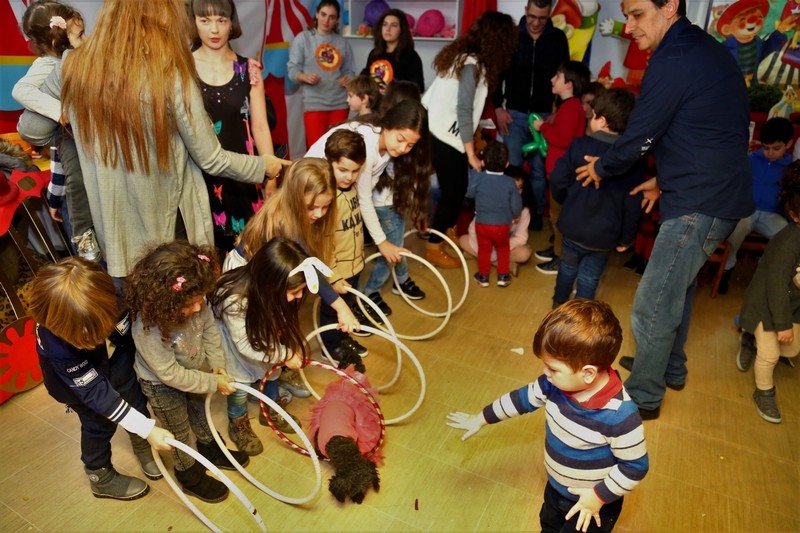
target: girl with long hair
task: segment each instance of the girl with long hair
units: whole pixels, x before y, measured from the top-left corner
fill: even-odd
[[[424,91],[424,79],[422,62],[414,47],[414,43],[408,21],[404,12],[398,9],[388,9],[379,18],[373,30],[374,40],[374,46],[369,54],[366,66],[361,73],[375,76],[383,87],[398,79],[415,83],[419,88],[420,92]]]

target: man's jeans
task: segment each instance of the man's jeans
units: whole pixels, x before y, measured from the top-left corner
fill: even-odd
[[[632,329],[636,344],[636,354],[631,375],[625,382],[626,389],[639,407],[649,411],[659,407],[666,389],[666,383],[685,383],[687,373],[684,346],[688,333],[697,274],[710,255],[736,226],[737,220],[717,218],[697,213],[693,213],[664,221],[661,226],[650,259],[636,293],[631,317]]]
[[[503,141],[509,152],[509,164],[522,167],[523,163],[522,146],[533,141],[529,127],[527,114],[519,111],[507,109],[513,120],[508,126],[509,136],[504,136]],[[536,213],[540,215],[544,213],[546,183],[545,160],[537,151],[533,151],[527,158],[530,168],[530,179],[536,204]],[[546,117],[545,113],[542,118]]]
[[[556,281],[553,301],[557,304],[562,304],[569,300],[573,285],[577,278],[576,298],[583,299],[594,299],[599,282],[608,260],[609,252],[594,251],[585,248],[563,236],[562,243],[562,254]]]
[[[382,229],[388,241],[392,244],[403,247],[405,226],[404,218],[396,212],[393,206],[376,206],[375,209]],[[391,275],[390,267],[382,256],[375,260],[375,263],[365,287],[364,293],[368,295],[374,292],[378,292],[382,286]],[[394,265],[398,283],[402,284],[409,278],[407,262],[404,257],[402,261]]]

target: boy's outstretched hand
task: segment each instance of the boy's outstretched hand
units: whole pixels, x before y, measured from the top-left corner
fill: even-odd
[[[167,430],[156,426],[155,425],[146,439],[154,450],[165,451],[169,451],[173,447],[166,443],[166,438],[174,439],[174,435]]]
[[[479,431],[487,423],[482,413],[471,414],[460,412],[454,412],[447,416],[448,420],[447,425],[454,428],[467,430],[462,436],[461,441],[465,440]]]
[[[570,510],[565,517],[568,521],[574,515],[579,512],[580,514],[576,526],[576,531],[581,531],[586,532],[590,526],[592,518],[594,518],[597,526],[600,527],[601,523],[599,512],[604,503],[597,497],[593,488],[569,488],[568,491],[572,494],[580,496],[579,500]]]

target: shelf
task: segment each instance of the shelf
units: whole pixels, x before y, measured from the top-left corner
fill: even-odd
[[[461,0],[392,0],[387,2],[391,8],[399,9],[412,16],[417,21],[422,14],[431,9],[437,9],[443,14],[445,21],[445,28],[454,27],[454,37],[424,37],[414,36],[414,41],[426,41],[441,42],[452,41],[459,33],[460,28]],[[346,0],[345,3],[348,8],[350,24],[348,28],[351,34],[344,33],[344,37],[352,39],[372,39],[372,36],[364,36],[355,34],[359,26],[364,20],[365,7],[371,0]]]

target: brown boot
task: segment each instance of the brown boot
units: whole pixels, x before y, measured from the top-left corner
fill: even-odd
[[[448,269],[461,267],[461,263],[458,259],[451,256],[444,251],[444,242],[434,243],[428,242],[425,246],[425,254],[424,258],[429,262],[435,266]]]
[[[244,452],[249,456],[254,456],[263,452],[263,445],[253,430],[249,421],[247,413],[240,417],[233,419],[229,419],[228,433],[231,439],[240,451]]]

